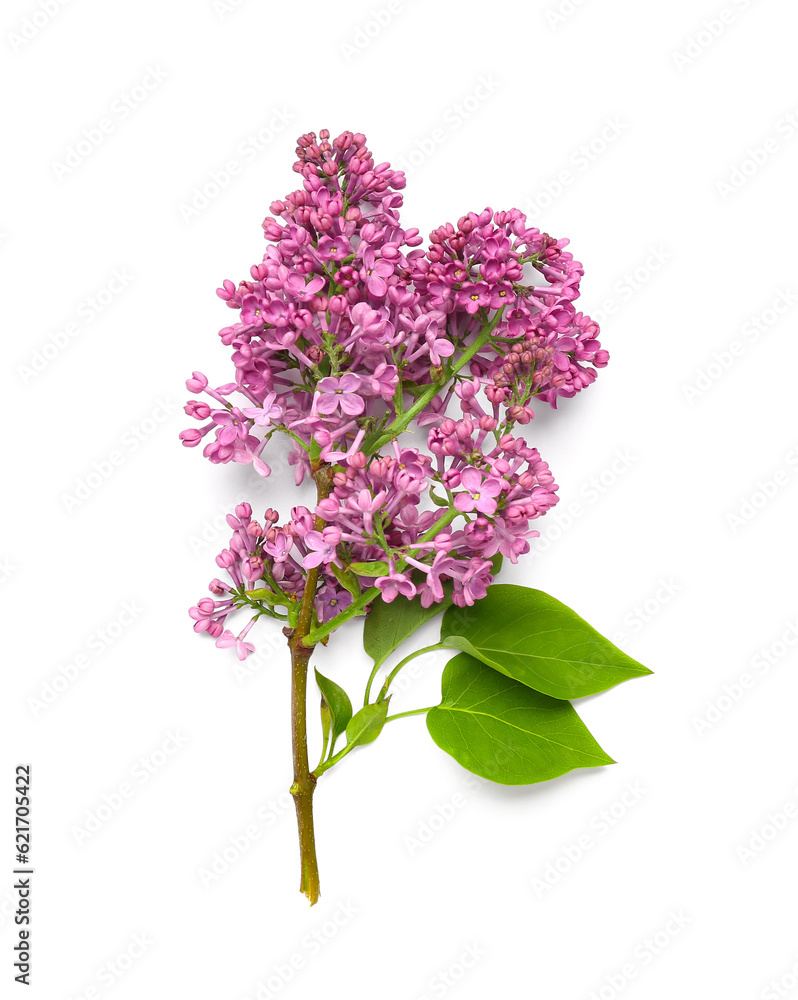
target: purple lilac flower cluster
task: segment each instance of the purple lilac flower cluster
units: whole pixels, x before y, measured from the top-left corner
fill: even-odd
[[[212,581],[211,594],[190,611],[197,631],[208,631],[221,647],[234,646],[242,659],[253,647],[244,640],[252,622],[236,638],[224,625],[230,612],[245,605],[278,618],[302,597],[309,571],[314,570],[318,621],[330,622],[374,583],[385,601],[418,595],[425,606],[442,601],[447,587],[457,605],[472,605],[491,583],[491,558],[499,553],[515,562],[537,533],[529,524],[557,502],[556,487],[547,464],[512,429],[531,420],[534,398],[552,405],[588,386],[609,358],[597,339],[598,326],[574,307],[583,270],[560,241],[528,225],[520,210],[473,213],[435,230],[426,253],[417,229],[401,229],[399,214],[405,177],[386,163],[375,164],[363,135],[345,132],[333,140],[326,130],[300,136],[294,170],[302,176],[302,188],[273,203],[263,226],[268,245],[263,259],[238,286],[227,279],[217,293],[239,317],[219,334],[232,353],[235,380],[214,388],[196,371],[186,385],[196,396],[185,409],[200,425],[180,434],[185,447],[199,447],[212,463],[251,463],[260,475],[269,476],[268,443],[275,434],[290,435],[296,482],[328,469],[328,486],[314,510],[295,506],[284,525],[272,509],[257,523],[247,503],[227,519],[235,534],[217,560],[232,582]],[[400,434],[425,427],[428,450],[400,445]]]

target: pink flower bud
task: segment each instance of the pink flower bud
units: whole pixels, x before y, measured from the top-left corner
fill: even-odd
[[[196,447],[201,442],[203,434],[195,428],[190,428],[180,432],[179,437],[182,443],[186,447]]]
[[[186,414],[199,420],[205,420],[210,416],[211,410],[210,406],[204,402],[191,400],[183,407]]]

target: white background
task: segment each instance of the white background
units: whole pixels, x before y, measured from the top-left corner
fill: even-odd
[[[798,297],[794,181],[798,159],[794,49],[798,15],[790,0],[649,4],[633,0],[496,4],[196,2],[12,1],[2,8],[3,182],[0,203],[5,427],[2,556],[4,631],[0,867],[0,981],[13,996],[13,767],[33,764],[33,998],[68,998],[421,997],[638,998],[798,996],[794,910],[798,808],[795,548],[798,441],[792,350]],[[222,383],[232,368],[215,332],[231,318],[213,292],[225,277],[241,280],[264,251],[260,224],[272,200],[292,190],[295,136],[325,127],[365,132],[377,160],[409,166],[404,222],[425,232],[472,209],[520,207],[555,237],[568,236],[586,271],[581,306],[601,319],[611,363],[587,393],[539,415],[527,430],[559,481],[561,505],[544,520],[538,552],[502,576],[551,591],[656,673],[580,703],[580,713],[617,764],[523,790],[473,780],[429,740],[422,717],[401,721],[322,780],[315,798],[323,897],[312,911],[300,895],[290,779],[287,661],[278,631],[262,622],[250,673],[236,675],[237,659],[193,632],[186,611],[217,572],[212,558],[228,539],[220,515],[244,497],[286,511],[297,499],[285,475],[260,490],[252,470],[214,466],[179,445],[185,377],[196,367]],[[368,669],[357,623],[319,654],[318,664],[358,696]],[[443,658],[429,658],[394,701],[395,709],[434,703]]]

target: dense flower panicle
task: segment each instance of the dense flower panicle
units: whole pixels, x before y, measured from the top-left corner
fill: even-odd
[[[243,282],[224,281],[217,293],[238,318],[219,333],[232,355],[234,380],[214,388],[202,373],[194,371],[186,386],[195,396],[184,409],[199,424],[181,433],[184,446],[198,447],[212,463],[252,463],[258,474],[269,476],[268,443],[274,434],[290,434],[297,483],[323,465],[331,468],[332,490],[313,511],[297,506],[285,524],[270,510],[260,525],[244,503],[229,520],[234,537],[217,561],[232,583],[211,582],[214,599],[204,598],[190,611],[196,627],[246,657],[252,646],[244,641],[249,625],[236,638],[224,625],[229,612],[248,603],[260,615],[302,599],[308,572],[318,573],[315,607],[319,621],[329,621],[352,603],[358,593],[376,584],[386,601],[419,595],[425,606],[443,600],[447,588],[456,604],[468,605],[485,595],[497,553],[516,561],[537,534],[529,524],[556,503],[556,484],[537,451],[510,432],[532,420],[535,399],[553,406],[589,385],[609,359],[598,340],[598,325],[574,307],[583,270],[560,241],[529,225],[519,210],[472,212],[433,231],[425,252],[417,229],[402,229],[399,216],[405,177],[386,163],[375,164],[363,135],[346,132],[334,139],[324,130],[299,137],[295,167],[303,187],[273,203],[263,226],[267,252]],[[427,428],[427,450],[402,447],[397,437],[412,427]],[[383,572],[361,572],[367,563],[377,563]],[[262,591],[263,598],[247,598],[246,591]]]

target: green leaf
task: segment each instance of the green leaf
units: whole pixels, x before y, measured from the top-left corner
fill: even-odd
[[[386,720],[390,697],[384,701],[367,705],[359,710],[352,718],[346,727],[347,746],[352,745],[363,745],[373,742],[381,732]]]
[[[552,597],[540,591],[519,586],[497,584],[489,587],[487,596],[469,608],[450,607],[442,620],[441,642],[468,653],[491,667],[531,688],[557,699],[578,698],[605,690],[625,680],[652,672],[622,652],[570,609]]]
[[[316,680],[322,696],[322,722],[323,728],[325,723],[325,708],[329,712],[332,736],[330,755],[334,752],[335,744],[338,738],[347,728],[353,713],[351,701],[345,691],[336,683],[315,670]]]
[[[356,562],[349,564],[348,569],[359,576],[375,577],[388,575],[389,569],[387,562],[381,561],[373,562]]]
[[[374,661],[375,666],[379,666],[408,638],[421,626],[435,617],[451,604],[451,589],[446,587],[444,600],[427,608],[422,607],[419,597],[409,600],[399,595],[390,603],[385,603],[381,598],[374,601],[368,614],[364,626],[363,643],[365,651]]]
[[[356,575],[330,562],[329,566],[338,581],[354,598],[358,598],[361,594],[361,590],[359,582]]]
[[[435,494],[434,490],[430,489],[429,493],[429,497],[436,506],[443,507],[449,507],[450,503],[448,499],[442,498]]]
[[[252,600],[263,601],[271,605],[277,604],[286,605],[289,601],[283,593],[277,594],[270,589],[262,588],[245,591],[246,596]]]
[[[512,785],[529,784],[551,779],[577,768],[592,767],[615,763],[599,746],[569,703],[547,697],[493,670],[467,654],[461,653],[448,662],[443,674],[441,704],[427,712],[427,727],[435,743],[469,771],[498,783]]]

